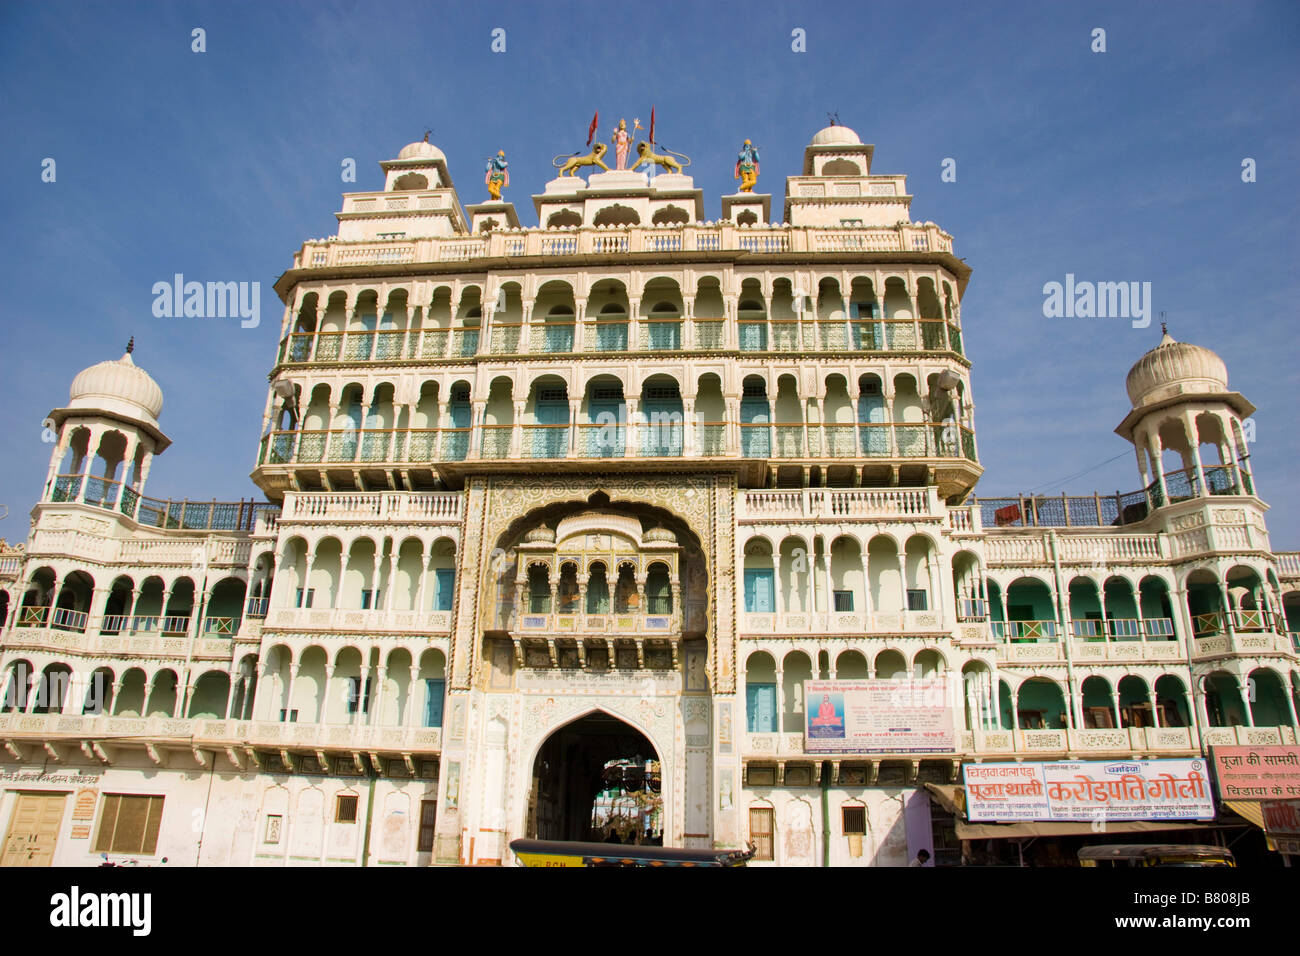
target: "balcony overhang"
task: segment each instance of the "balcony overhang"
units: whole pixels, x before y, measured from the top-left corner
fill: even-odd
[[[498,271],[514,272],[525,271],[571,275],[575,267],[610,268],[626,269],[631,266],[656,264],[665,266],[694,264],[808,267],[841,263],[852,265],[923,264],[942,266],[957,278],[959,296],[963,294],[972,271],[965,261],[946,251],[917,251],[753,252],[741,249],[655,251],[551,255],[494,256],[450,261],[417,262],[295,268],[287,270],[275,281],[274,288],[283,303],[293,304],[292,292],[300,282],[388,278],[416,280],[431,276]]]
[[[86,407],[70,408],[64,407],[51,410],[47,417],[53,421],[56,428],[60,427],[65,420],[71,417],[81,418],[99,416],[126,424],[149,436],[154,442],[153,454],[161,454],[172,442],[156,425],[139,418],[102,408]]]
[[[1128,441],[1133,441],[1133,430],[1141,420],[1156,412],[1175,406],[1200,402],[1219,404],[1225,404],[1234,410],[1241,418],[1247,418],[1258,409],[1239,392],[1195,392],[1177,394],[1149,404],[1145,404],[1131,410],[1113,431]]]
[[[734,474],[742,486],[764,480],[769,464],[767,460],[712,457],[655,458],[622,457],[618,458],[488,459],[427,463],[425,467],[433,467],[450,488],[457,489],[463,486],[466,477],[479,474],[498,475],[537,474],[542,471],[554,475],[580,474],[589,475],[596,471],[602,475],[651,474],[658,475],[712,473]]]

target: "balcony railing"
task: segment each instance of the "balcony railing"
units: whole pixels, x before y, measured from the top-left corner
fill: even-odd
[[[278,505],[251,499],[234,502],[175,500],[162,500],[142,496],[134,489],[119,482],[92,476],[67,474],[56,476],[49,500],[56,502],[76,502],[117,511],[148,527],[187,530],[255,531],[259,517],[278,514]],[[81,494],[84,477],[85,495]]]
[[[1141,490],[1122,494],[1070,496],[1026,496],[971,499],[980,506],[984,524],[988,527],[1017,526],[1030,527],[1113,526],[1131,524],[1145,519],[1153,508],[1159,508],[1166,503],[1158,481]],[[1253,494],[1250,475],[1234,466],[1206,466],[1203,485],[1195,468],[1164,474],[1169,502],[1180,502],[1201,496],[1203,486],[1211,496]]]
[[[682,317],[603,320],[593,317],[581,323],[531,322],[492,319],[484,350],[480,351],[481,329],[473,327],[443,327],[372,331],[361,329],[338,332],[292,332],[282,340],[279,355],[281,364],[385,364],[415,360],[448,360],[504,355],[679,351],[806,352],[886,353],[962,352],[959,328],[945,319],[773,319],[765,317],[740,317],[735,323],[735,345],[728,345],[728,322],[725,318],[704,316],[688,319]]]
[[[1224,632],[1224,616],[1219,612],[1206,612],[1206,613],[1192,615],[1193,633],[1196,638],[1216,635]]]
[[[940,508],[936,490],[932,486],[920,488],[860,488],[846,489],[748,490],[744,492],[737,514],[737,520],[818,519],[827,520],[936,517]]]
[[[107,614],[92,620],[86,612],[63,608],[54,608],[52,614],[47,613],[52,609],[41,607],[27,607],[21,609],[16,626],[22,628],[43,628],[47,626],[51,630],[84,634],[97,633],[104,636],[145,636],[155,634],[166,637],[188,636],[192,615]],[[205,637],[229,637],[238,632],[240,625],[239,617],[209,616],[204,619],[202,630]],[[265,599],[250,599],[250,605],[255,601],[265,602]],[[250,606],[249,616],[256,616]]]
[[[1057,641],[1059,634],[1059,627],[1055,620],[1025,620],[1023,621],[992,621],[991,625],[994,635],[1000,639],[1015,641]]]
[[[43,627],[48,619],[51,609],[47,606],[23,606],[20,610],[16,623],[16,627]]]
[[[435,754],[441,749],[442,727],[410,727],[372,723],[333,724],[198,718],[176,718],[154,714],[150,716],[0,713],[0,731],[8,738],[63,738],[71,742],[81,739],[110,738],[124,746],[134,739],[140,742],[169,739],[184,745],[201,742],[208,746],[257,746],[279,751],[286,746],[310,749],[400,753]]]
[[[952,237],[934,224],[901,223],[896,226],[862,227],[794,226],[739,226],[733,223],[688,223],[680,225],[633,226],[615,230],[599,227],[498,229],[485,236],[374,239],[343,241],[334,238],[307,242],[295,256],[295,269],[447,262],[467,262],[482,258],[507,258],[519,256],[560,256],[652,252],[665,253],[734,250],[756,253],[815,252],[824,254],[873,252],[952,253]],[[355,199],[353,209],[370,209],[365,200]]]
[[[50,624],[52,628],[62,630],[80,632],[84,632],[86,628],[87,618],[86,612],[63,608],[55,608]]]
[[[609,458],[626,456],[629,427],[637,432],[637,457],[717,457],[729,455],[758,459],[843,458],[931,458],[976,460],[973,430],[950,423],[900,424],[889,423],[849,424],[742,423],[738,426],[739,448],[727,449],[727,422],[684,422],[680,413],[670,413],[650,421],[577,423],[573,457]],[[272,432],[263,438],[259,465],[461,461],[470,458],[472,428],[298,430]],[[550,459],[570,457],[570,424],[525,423],[518,426],[503,424],[481,425],[480,460],[499,460],[511,457],[516,426],[519,431],[519,459]]]

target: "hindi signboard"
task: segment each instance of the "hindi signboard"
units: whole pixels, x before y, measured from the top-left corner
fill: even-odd
[[[1261,801],[1261,810],[1266,834],[1278,852],[1290,855],[1300,855],[1300,800]]]
[[[1095,761],[1039,763],[969,763],[964,769],[967,817],[971,822],[1160,820],[1164,819],[1209,820],[1216,816],[1204,760],[1180,760]]]
[[[805,752],[812,753],[950,753],[956,751],[956,735],[951,704],[952,690],[946,677],[896,680],[871,679],[863,680],[805,681]]]
[[[1254,801],[1300,799],[1300,746],[1266,746],[1216,746],[1212,748],[1218,792],[1221,799]]]

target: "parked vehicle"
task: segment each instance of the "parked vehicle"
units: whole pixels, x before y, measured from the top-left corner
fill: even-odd
[[[1081,867],[1148,867],[1163,866],[1186,867],[1236,867],[1235,860],[1230,850],[1218,846],[1182,844],[1109,844],[1085,847],[1079,850],[1078,856]]]

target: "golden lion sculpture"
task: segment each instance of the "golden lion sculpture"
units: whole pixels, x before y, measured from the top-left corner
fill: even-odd
[[[684,167],[690,165],[690,159],[681,154],[676,154],[683,157],[684,162],[680,162],[671,156],[657,154],[653,152],[651,144],[643,141],[637,144],[638,159],[630,169],[636,170],[643,162],[651,166],[658,164],[667,172],[673,172],[680,173]],[[665,153],[674,152],[665,149]]]
[[[590,153],[581,156],[574,154],[568,157],[558,156],[553,159],[553,166],[559,169],[559,175],[577,176],[577,170],[582,167],[597,166],[606,171],[610,171],[609,167],[602,161],[607,149],[607,145],[597,142]]]

